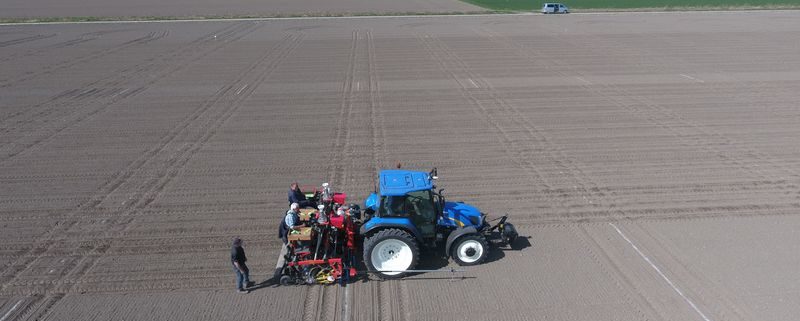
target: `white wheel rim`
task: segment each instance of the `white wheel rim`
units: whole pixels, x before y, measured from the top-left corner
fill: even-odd
[[[466,263],[473,263],[477,261],[482,257],[483,253],[483,245],[479,242],[475,240],[467,240],[459,245],[457,249],[457,254],[460,260]],[[473,254],[469,256],[468,252],[470,249],[475,250]]]
[[[397,239],[388,239],[380,242],[373,248],[371,255],[371,260],[375,269],[379,271],[391,271],[389,272],[381,272],[386,275],[397,275],[408,269],[412,263],[413,259],[413,254],[409,245]]]

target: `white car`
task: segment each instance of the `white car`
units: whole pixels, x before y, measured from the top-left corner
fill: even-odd
[[[568,7],[560,3],[545,3],[540,11],[544,14],[553,13],[569,13],[569,11]]]

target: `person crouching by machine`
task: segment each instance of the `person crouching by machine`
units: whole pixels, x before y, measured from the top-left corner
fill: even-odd
[[[289,210],[286,213],[280,226],[279,235],[285,245],[288,243],[288,235],[293,231],[297,231],[303,226],[300,220],[299,214],[299,210],[300,206],[298,203],[292,203]]]

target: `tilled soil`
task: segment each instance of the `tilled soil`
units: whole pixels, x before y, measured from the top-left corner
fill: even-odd
[[[793,320],[798,313],[797,253],[800,199],[800,108],[800,47],[792,41],[800,31],[798,12],[761,12],[331,19],[0,26],[0,320],[459,320]],[[372,190],[376,172],[401,162],[405,168],[425,170],[437,166],[448,200],[467,200],[493,215],[508,213],[524,237],[515,249],[494,249],[487,263],[453,274],[452,263],[429,256],[419,268],[443,270],[391,281],[363,278],[347,286],[276,287],[267,283],[280,250],[276,227],[285,210],[289,182],[313,185],[328,182],[358,203]],[[227,250],[232,236],[243,237],[254,279],[261,284],[248,295],[236,294]]]
[[[235,16],[313,16],[406,13],[435,13],[482,12],[486,9],[457,0],[404,0],[400,1],[386,0],[230,0],[226,1],[210,0],[139,0],[135,1],[117,0],[93,0],[71,1],[47,0],[5,0],[0,6],[0,18],[63,17],[204,17]]]

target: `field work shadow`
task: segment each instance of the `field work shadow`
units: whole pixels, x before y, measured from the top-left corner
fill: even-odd
[[[441,249],[425,249],[421,251],[420,260],[415,270],[419,270],[422,272],[411,273],[402,279],[412,281],[417,280],[446,279],[473,279],[477,277],[463,275],[467,273],[468,267],[463,268],[455,264],[451,265],[450,259],[441,254]],[[488,264],[502,260],[505,256],[505,252],[510,251],[514,252],[524,250],[532,246],[529,240],[531,236],[519,236],[511,246],[492,246],[488,256],[482,264]],[[351,281],[356,282],[383,281],[378,278],[370,278],[368,273],[360,273]],[[357,267],[359,271],[366,271],[366,266],[360,261]]]
[[[454,264],[451,266],[450,259],[441,254],[441,249],[422,249],[420,253],[420,260],[415,270],[420,270],[420,272],[410,273],[402,279],[412,281],[426,280],[447,279],[455,280],[464,279],[474,279],[477,277],[471,276],[464,276],[467,272],[468,268],[463,268]],[[505,256],[505,252],[510,251],[514,252],[524,250],[532,246],[529,240],[531,236],[519,236],[511,246],[492,246],[488,256],[482,264],[487,264],[496,262],[502,260]],[[356,260],[356,266],[357,274],[353,277],[349,278],[345,283],[355,283],[359,282],[364,283],[374,281],[385,281],[375,276],[371,276],[368,272],[363,260]],[[252,291],[268,287],[275,287],[280,286],[278,280],[279,276],[277,269],[275,276],[253,286],[248,289]]]
[[[505,257],[505,252],[511,251],[512,252],[521,251],[527,248],[531,247],[530,236],[519,236],[513,243],[512,245],[503,247],[493,247],[491,252],[488,255],[486,259],[482,264],[492,263],[500,260]]]

